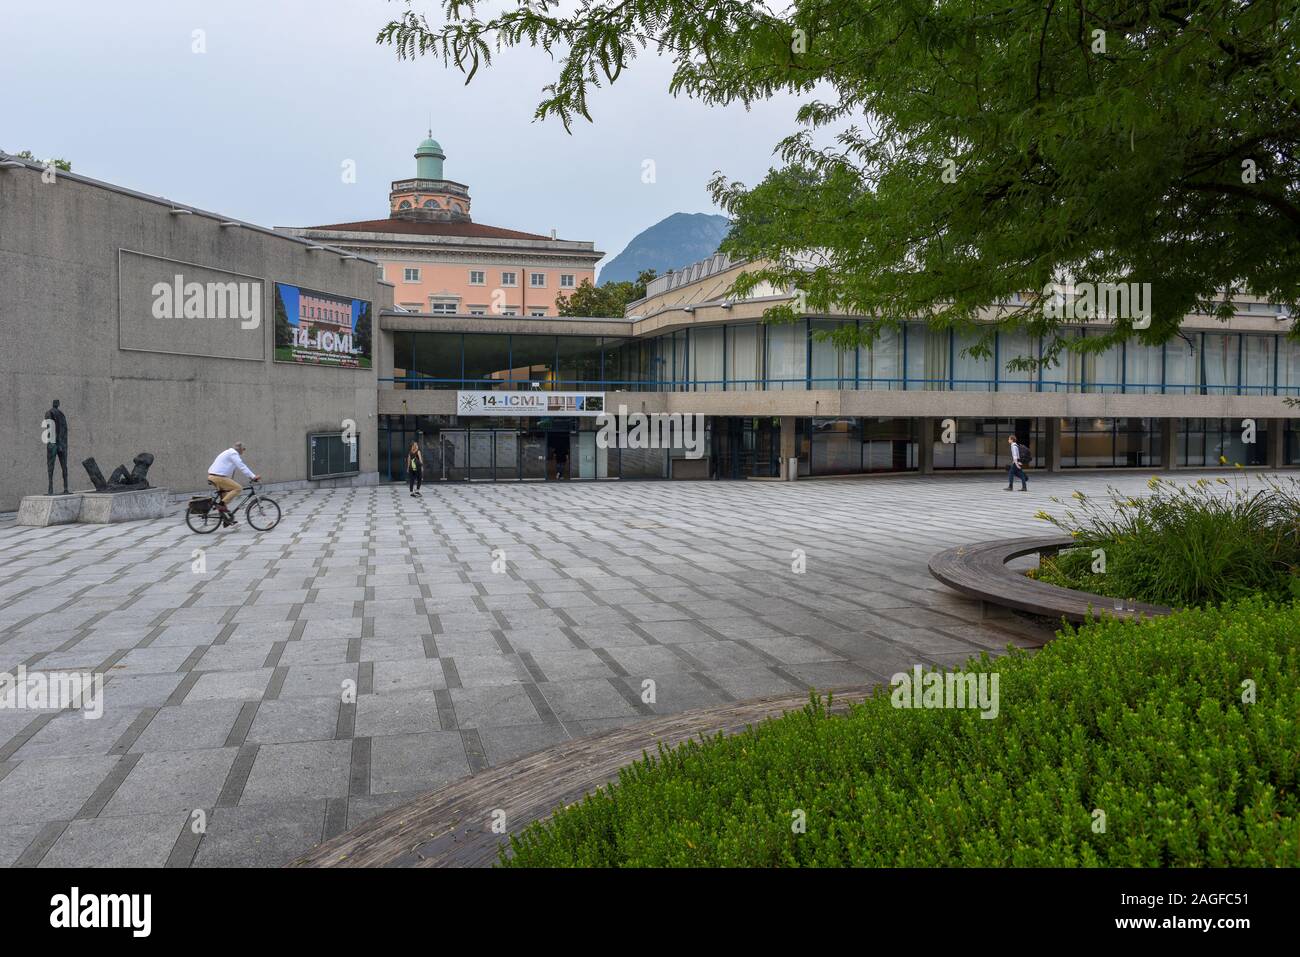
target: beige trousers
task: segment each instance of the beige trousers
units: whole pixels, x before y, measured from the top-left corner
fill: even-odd
[[[228,505],[243,490],[242,486],[231,478],[223,476],[208,474],[208,480],[214,484],[217,488],[223,492],[221,497],[224,504]]]

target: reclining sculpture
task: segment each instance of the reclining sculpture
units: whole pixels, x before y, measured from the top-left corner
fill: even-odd
[[[153,453],[141,452],[133,460],[134,467],[129,473],[125,466],[118,466],[112,473],[109,480],[105,481],[101,471],[93,457],[86,459],[82,463],[87,472],[96,492],[110,492],[133,491],[151,488],[147,480],[147,474],[154,461]]]

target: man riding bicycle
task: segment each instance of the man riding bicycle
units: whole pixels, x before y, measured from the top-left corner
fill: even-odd
[[[228,504],[236,498],[244,488],[232,478],[237,468],[253,482],[260,481],[260,476],[256,475],[247,467],[242,458],[245,447],[242,442],[236,442],[234,446],[221,452],[209,468],[208,482],[222,492],[218,506],[223,526],[233,526],[237,523],[227,508]]]

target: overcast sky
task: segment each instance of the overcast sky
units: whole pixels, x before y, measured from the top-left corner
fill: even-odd
[[[400,0],[72,0],[55,5],[4,0],[0,13],[0,149],[68,158],[79,173],[265,225],[313,225],[386,216],[390,181],[414,174],[414,149],[430,127],[446,153],[445,176],[470,187],[477,222],[593,242],[611,258],[638,232],[673,212],[715,212],[705,187],[714,169],[752,184],[774,163],[772,148],[794,125],[791,100],[720,110],[668,95],[669,64],[645,56],[613,87],[595,93],[592,125],[581,120],[568,135],[558,121],[535,122],[532,113],[554,69],[546,54],[528,49],[506,52],[466,87],[459,72],[433,59],[399,62],[392,47],[374,42],[379,29],[404,8]],[[343,161],[356,161],[357,183],[342,183]],[[205,30],[206,54],[192,53],[193,31]],[[641,182],[645,159],[655,160],[656,183]],[[432,2],[416,4],[433,18],[441,8]]]

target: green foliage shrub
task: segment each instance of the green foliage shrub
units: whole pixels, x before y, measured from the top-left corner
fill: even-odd
[[[733,736],[690,742],[645,758],[622,771],[617,782],[515,835],[501,862],[508,866],[1300,866],[1300,605],[1279,606],[1252,599],[1215,609],[1191,610],[1137,625],[1108,619],[1065,631],[1040,652],[969,662],[968,670],[1000,673],[1000,711],[991,721],[970,710],[908,710],[892,708],[887,689],[840,717],[829,715],[821,701]],[[806,814],[806,833],[793,832],[794,811]],[[1256,687],[1256,703],[1243,702],[1243,681]]]
[[[1132,598],[1179,608],[1213,604],[1258,593],[1281,601],[1300,596],[1300,484],[1265,477],[1257,483],[1202,479],[1183,485],[1154,477],[1148,484],[1153,494],[1136,499],[1110,488],[1108,497],[1094,501],[1076,491],[1075,502],[1060,518],[1040,512],[1038,517],[1073,535],[1081,547],[1045,560],[1035,577],[1053,584],[1121,598]],[[1105,551],[1104,573],[1093,573],[1093,551],[1099,547]]]

